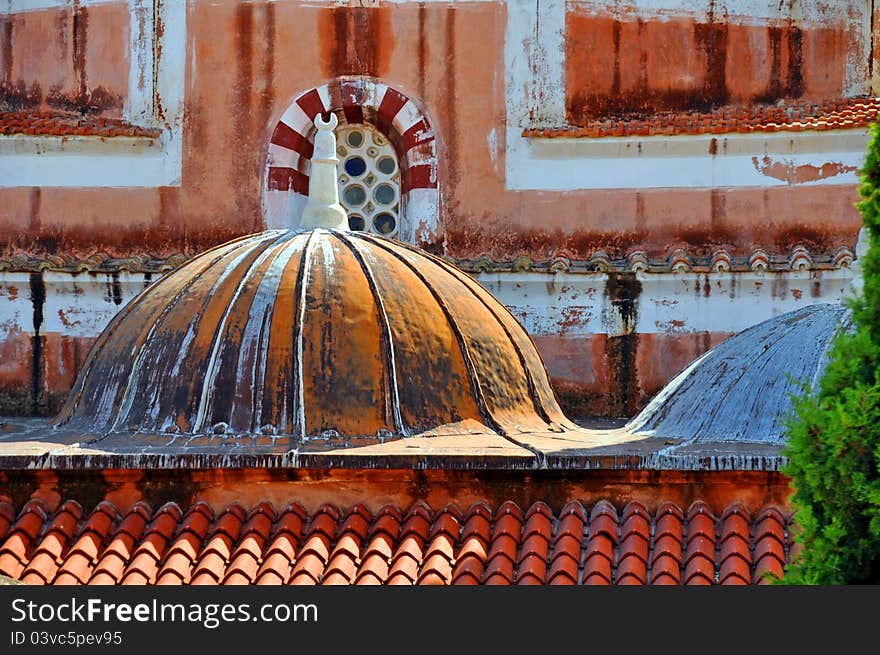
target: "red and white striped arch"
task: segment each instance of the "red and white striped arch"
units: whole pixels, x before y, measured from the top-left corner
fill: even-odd
[[[400,239],[414,243],[430,242],[436,235],[439,224],[439,196],[437,148],[434,132],[428,119],[413,101],[396,89],[371,79],[359,77],[338,79],[300,94],[283,114],[272,135],[268,150],[265,187],[266,223],[269,228],[298,226],[308,193],[308,178],[315,130],[313,120],[318,113],[334,112],[341,124],[369,123],[386,136],[396,149],[401,173]]]

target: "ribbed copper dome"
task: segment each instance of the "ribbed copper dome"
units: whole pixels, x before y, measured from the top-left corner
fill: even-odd
[[[575,429],[556,403],[543,364],[529,336],[509,311],[477,282],[444,261],[400,243],[362,233],[317,229],[306,231],[270,231],[241,238],[204,253],[157,282],[126,306],[100,335],[56,423],[93,435],[117,433],[165,437],[185,445],[187,435],[211,435],[212,440],[252,434],[260,440],[289,440],[291,447],[324,449],[423,434],[515,434]]]

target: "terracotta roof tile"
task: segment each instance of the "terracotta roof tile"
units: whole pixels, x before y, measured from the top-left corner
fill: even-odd
[[[717,517],[706,503],[696,502],[685,512],[674,504],[662,503],[652,516],[643,504],[631,503],[620,510],[602,500],[587,510],[578,502],[569,503],[556,515],[547,504],[537,503],[521,509],[511,501],[492,508],[481,502],[462,511],[453,504],[435,512],[420,502],[404,513],[390,504],[373,513],[360,504],[344,511],[326,504],[309,515],[301,505],[289,505],[278,513],[266,502],[248,510],[235,503],[214,515],[205,503],[191,506],[184,511],[170,503],[155,512],[140,502],[121,518],[113,505],[103,502],[84,518],[77,503],[65,503],[51,514],[43,503],[30,502],[15,515],[13,508],[0,508],[9,525],[0,544],[0,563],[5,574],[35,584],[402,584],[406,585],[613,584],[732,584],[767,583],[766,574],[782,575],[793,547],[791,517],[772,505],[752,512],[738,503],[722,509]]]
[[[387,583],[397,585],[410,585],[415,583],[418,577],[418,571],[423,555],[424,541],[416,534],[411,533],[403,538],[390,563]]]
[[[83,584],[87,582],[111,533],[114,525],[119,520],[119,514],[114,505],[106,501],[101,501],[83,522],[78,531],[76,539],[70,548],[67,556],[63,563],[53,584]]]
[[[620,585],[647,584],[647,577],[648,557],[651,538],[651,521],[646,508],[641,503],[631,502],[624,508],[622,517],[620,555],[617,571],[616,583]]]
[[[683,559],[684,529],[684,515],[680,508],[670,503],[665,503],[659,508],[655,519],[654,534],[654,542],[650,566],[651,574],[651,584],[662,585],[680,585]]]
[[[123,136],[157,138],[161,132],[157,129],[140,127],[118,119],[33,110],[0,112],[0,135],[61,136],[83,136],[116,137]]]
[[[334,537],[336,534],[340,513],[338,509],[329,505],[324,505],[312,516],[306,535],[294,564],[288,584],[295,585],[309,585],[321,583],[325,567],[329,560]]]
[[[74,501],[66,501],[57,509],[40,542],[35,546],[33,554],[28,564],[22,572],[20,580],[28,584],[42,584],[51,583],[58,572],[59,567],[64,561],[63,557],[82,517],[82,507]]]
[[[278,548],[273,552],[265,557],[256,575],[255,583],[259,585],[277,585],[286,584],[290,578],[292,557],[286,557]]]
[[[754,567],[752,582],[759,584],[769,584],[774,577],[783,576],[786,559],[785,551],[786,543],[786,518],[778,508],[768,507],[761,511],[755,520],[755,526],[753,531],[754,545],[753,559]]]
[[[555,538],[549,561],[550,567],[547,580],[549,584],[570,585],[579,583],[579,573],[581,553],[587,519],[587,515],[582,505],[576,501],[566,505],[561,512],[556,529]]]
[[[452,558],[447,558],[444,554],[435,551],[434,553],[427,555],[424,562],[421,567],[417,583],[420,585],[449,585],[452,579]]]
[[[481,540],[484,544],[488,544],[491,536],[492,526],[492,511],[484,504],[475,504],[465,516],[462,531],[462,539],[477,538]]]
[[[12,504],[5,501],[0,501],[0,541],[6,537],[7,533],[15,518],[15,510]]]
[[[376,585],[383,584],[388,577],[389,565],[389,558],[374,551],[363,557],[355,578],[355,584],[362,585]]]
[[[485,556],[481,557],[472,552],[470,555],[458,558],[454,567],[452,577],[452,584],[457,585],[477,585],[481,584],[485,567]]]
[[[328,561],[325,575],[322,582],[329,585],[350,584],[356,579],[361,547],[360,541],[357,534],[351,530],[347,530],[343,536],[337,541],[336,546]]]
[[[715,552],[716,548],[716,520],[709,507],[705,503],[697,502],[692,505],[688,512],[687,517],[684,584],[714,584],[716,580]]]
[[[259,535],[249,534],[242,541],[236,549],[231,558],[223,584],[241,585],[254,583],[257,579],[260,568],[262,547],[265,540]]]
[[[0,547],[0,573],[18,580],[30,560],[34,543],[44,528],[44,523],[49,519],[49,513],[46,509],[44,504],[38,501],[29,501],[21,510],[9,529],[6,537]]]
[[[192,571],[191,585],[204,585],[221,584],[226,574],[226,566],[231,560],[233,547],[239,536],[243,522],[247,515],[246,510],[238,504],[231,504],[224,512],[220,514],[210,528],[206,542],[199,554],[199,559]]]
[[[583,125],[569,125],[546,128],[529,128],[523,131],[523,136],[548,138],[559,137],[577,138],[670,136],[685,134],[763,133],[786,131],[853,129],[864,128],[876,119],[880,108],[880,98],[861,96],[857,97],[829,99],[821,102],[786,99],[775,104],[727,105],[706,113],[665,111],[648,116],[610,116],[591,120]]]
[[[418,584],[425,585],[446,585],[451,583],[453,579],[453,565],[456,554],[456,549],[461,531],[461,521],[462,514],[459,508],[449,505],[435,517],[431,531],[430,539],[426,546],[424,560],[419,573]]]

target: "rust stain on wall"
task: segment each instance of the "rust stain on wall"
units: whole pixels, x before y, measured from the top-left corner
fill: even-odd
[[[829,39],[829,33],[845,33],[847,27],[814,28],[808,33],[791,18],[762,26],[733,24],[710,3],[706,16],[702,19],[671,17],[667,20],[624,19],[580,14],[570,10],[566,20],[566,61],[568,121],[575,126],[599,117],[619,116],[625,118],[649,115],[664,111],[709,111],[732,102],[774,102],[783,98],[799,98],[810,91],[804,71],[805,45],[809,39],[814,51]],[[820,94],[845,85],[843,59],[846,53],[835,50],[822,65],[828,70],[812,70],[811,77]]]
[[[321,42],[322,54],[321,60],[327,64],[327,74],[331,76],[358,75],[381,77],[386,73],[393,43],[393,31],[391,27],[389,9],[385,7],[361,7],[339,6],[328,10],[324,16]]]
[[[66,313],[63,309],[59,309],[57,313],[60,320],[65,327],[74,327],[80,325],[82,321],[76,320],[70,320]]]
[[[41,336],[40,332],[44,317],[43,312],[46,299],[46,290],[42,272],[30,273],[30,298],[32,305],[32,321],[33,333],[31,340],[31,414],[44,414],[46,401],[44,390],[44,363],[43,349],[45,337]]]
[[[12,17],[6,16],[0,19],[0,56],[2,56],[3,68],[2,82],[8,84],[12,83],[13,59],[13,45],[14,23]]]
[[[73,27],[73,63],[74,73],[79,85],[78,90],[79,94],[84,94],[87,88],[86,53],[88,34],[88,12],[86,8],[79,5],[79,0],[74,0],[72,21]]]
[[[608,276],[605,293],[613,309],[619,313],[622,328],[621,334],[608,337],[606,344],[606,359],[611,380],[611,394],[609,406],[602,415],[609,416],[629,417],[636,413],[640,397],[637,363],[638,335],[635,331],[638,312],[638,300],[643,288],[634,273],[619,273]]]
[[[775,160],[766,155],[759,160],[758,157],[752,157],[752,162],[755,169],[765,176],[783,181],[790,185],[820,180],[829,178],[844,174],[858,172],[858,167],[845,165],[840,162],[827,162],[818,167],[810,164],[796,166],[792,160]]]
[[[33,187],[31,190],[30,198],[29,229],[33,232],[38,232],[40,229],[40,216],[41,194],[41,187]]]

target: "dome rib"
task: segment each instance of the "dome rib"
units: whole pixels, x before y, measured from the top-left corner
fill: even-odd
[[[212,394],[218,372],[218,358],[222,349],[229,342],[226,338],[227,324],[245,287],[249,282],[254,271],[258,270],[272,256],[274,247],[290,240],[290,235],[285,233],[280,235],[278,239],[268,243],[246,267],[246,271],[239,279],[231,299],[224,310],[220,323],[215,330],[205,373],[202,384],[196,416],[192,424],[192,431],[198,432],[204,429],[210,403],[213,401]],[[264,270],[259,280],[262,281],[265,272]],[[218,279],[215,289],[221,283]]]
[[[122,399],[126,398],[132,377],[137,369],[137,363],[143,352],[146,344],[161,320],[202,274],[231,253],[251,243],[258,241],[264,234],[244,236],[210,249],[198,258],[184,265],[176,271],[156,281],[131,301],[114,317],[95,343],[59,416],[55,423],[62,417],[72,415],[79,409],[86,383],[99,354],[129,316],[137,310],[142,309],[161,287],[173,285],[175,281],[181,278],[185,280],[171,301],[155,311],[157,317],[150,325],[144,338],[131,345],[130,356],[135,360],[123,391]],[[116,427],[123,414],[119,409],[120,398],[117,390],[114,406],[108,407],[101,406],[96,413],[104,411],[117,413],[111,429]],[[114,380],[107,380],[108,387]]]
[[[463,335],[461,327],[450,310],[446,302],[436,289],[429,284],[422,273],[405,258],[401,256],[385,243],[374,239],[365,234],[362,238],[385,251],[408,268],[429,292],[435,300],[446,318],[453,331],[466,367],[471,388],[476,398],[481,416],[491,428],[502,434],[507,434],[487,407],[486,399],[479,381],[471,354]]]
[[[278,288],[291,261],[296,261],[297,250],[294,246],[296,239],[302,239],[302,235],[296,235],[272,247],[271,261],[263,272],[247,311],[247,318],[240,337],[241,341],[234,355],[235,362],[233,381],[245,390],[250,389],[250,393],[234,394],[230,397],[228,413],[232,424],[247,420],[251,433],[256,433],[264,425],[261,421],[265,383],[263,365],[268,354],[269,342],[269,332],[275,312],[276,301],[280,300]],[[212,395],[212,414],[224,414],[217,409],[216,397]]]
[[[548,376],[543,361],[536,354],[534,343],[508,308],[499,302],[474,280],[439,257],[417,249],[411,245],[395,241],[394,247],[412,252],[421,257],[429,259],[440,267],[465,286],[473,297],[493,316],[502,328],[512,348],[516,351],[519,362],[525,375],[531,400],[535,410],[544,421],[558,429],[577,429],[577,426],[564,416],[556,403],[555,396],[544,397],[540,394],[534,376],[535,372],[543,372],[545,389],[550,390]],[[533,354],[533,361],[528,362],[522,343],[516,339],[509,323],[512,323],[527,340]],[[368,233],[361,237],[379,246],[384,245]],[[556,406],[555,412],[548,409],[547,405]],[[493,304],[504,313],[503,317]],[[490,304],[489,299],[496,301]]]
[[[216,262],[189,279],[161,311],[143,340],[126,385],[120,409],[110,429],[114,431],[134,425],[142,425],[150,412],[154,421],[158,418],[159,396],[170,383],[169,378],[177,378],[182,368],[187,373],[183,378],[190,383],[186,386],[176,383],[173,387],[177,393],[186,393],[186,404],[177,407],[177,416],[164,418],[165,422],[171,421],[179,427],[179,421],[186,421],[187,431],[194,431],[193,423],[198,417],[197,408],[194,416],[191,398],[196,390],[203,386],[209,362],[196,356],[195,352],[212,308],[225,313],[233,303],[228,301],[224,307],[219,292],[227,283],[239,288],[234,275],[246,276],[252,265],[282,232],[274,231],[260,234],[258,238],[243,242],[241,246],[223,254]],[[207,301],[187,323],[187,331],[181,336],[173,324],[168,325],[168,319],[178,313],[179,304],[184,300],[193,305],[198,299],[191,293],[196,285],[209,283],[205,274],[225,258],[232,258],[228,265],[222,268],[206,293]],[[161,340],[176,357],[169,373],[156,363],[145,367],[148,355],[158,356],[147,345],[158,342],[163,333],[174,336],[169,342]],[[142,393],[136,393],[145,371],[153,397],[147,402]],[[207,365],[201,373],[201,384],[189,367],[203,362]],[[180,340],[179,347],[175,348],[176,339]],[[213,345],[216,333],[210,338]],[[188,361],[196,357],[196,362]]]
[[[401,415],[399,386],[398,385],[396,360],[394,352],[394,343],[384,302],[378,291],[373,271],[354,242],[344,232],[339,232],[335,235],[347,246],[363,271],[378,311],[380,329],[383,336],[383,347],[388,365],[386,378],[391,395],[390,402],[390,412],[386,411],[386,416],[389,414],[397,432],[405,436],[410,436],[410,431],[404,423]],[[388,402],[387,393],[385,402]]]
[[[527,361],[521,345],[515,338],[510,328],[499,314],[486,300],[473,285],[475,284],[472,279],[456,270],[447,263],[439,258],[431,258],[465,285],[468,289],[498,321],[516,352],[521,366],[525,372],[530,395],[535,409],[541,417],[549,424],[560,421],[560,417],[567,423],[569,422],[561,415],[555,419],[551,417],[538,393],[534,378],[532,369]],[[515,319],[508,309],[502,305],[509,317]],[[572,428],[577,427],[571,424]],[[539,362],[543,366],[543,362]]]
[[[295,401],[291,406],[292,418],[291,423],[296,426],[296,433],[303,437],[307,436],[306,427],[303,364],[303,340],[306,305],[306,293],[309,282],[312,257],[313,242],[319,230],[313,230],[308,236],[306,243],[303,249],[302,262],[299,269],[295,288],[296,308],[296,319],[294,323],[294,345],[295,358],[293,364],[293,389],[295,393]]]

